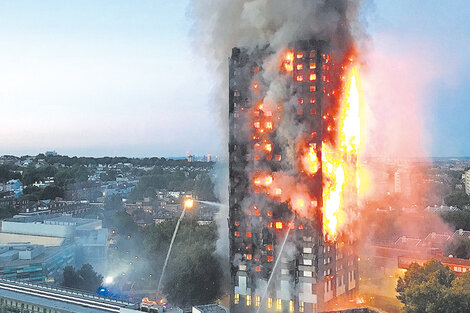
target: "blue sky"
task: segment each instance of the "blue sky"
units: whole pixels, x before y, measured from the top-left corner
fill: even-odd
[[[169,1],[161,0],[82,0],[78,1],[52,0],[0,0],[0,154],[34,154],[47,150],[54,149],[63,154],[101,156],[105,155],[158,156],[184,155],[188,151],[195,154],[216,153],[220,148],[216,117],[208,100],[215,77],[205,66],[199,55],[192,52],[190,32],[191,22],[186,15],[188,0]],[[411,48],[450,70],[430,83],[426,99],[427,113],[425,126],[432,139],[430,146],[433,156],[470,155],[470,146],[467,142],[470,131],[470,110],[468,110],[470,94],[470,21],[467,17],[470,7],[469,1],[424,1],[383,0],[367,3],[364,15],[373,46],[379,49],[393,49],[394,53],[407,53]]]

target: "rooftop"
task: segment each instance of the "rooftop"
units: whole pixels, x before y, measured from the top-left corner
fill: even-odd
[[[94,222],[97,220],[91,219],[76,218],[69,215],[51,214],[52,215],[42,216],[38,215],[34,216],[17,216],[4,220],[8,222],[25,223],[37,223],[41,224],[64,225],[71,225],[78,226],[85,225],[92,222]]]
[[[228,311],[227,309],[217,304],[210,304],[206,305],[201,305],[193,307],[199,312],[204,313],[227,313]],[[194,308],[193,310],[193,313],[195,312]]]
[[[47,247],[50,246],[58,246],[62,245],[62,244],[65,239],[62,237],[39,236],[35,235],[22,234],[8,233],[4,233],[0,232],[0,244],[21,243],[26,243],[43,245]]]
[[[0,267],[6,266],[11,267],[16,267],[26,265],[28,265],[32,263],[36,264],[45,262],[57,254],[62,252],[67,246],[63,246],[59,247],[46,247],[36,256],[29,259],[21,259],[17,258],[3,262],[0,262]],[[9,250],[5,252],[0,254],[0,258],[14,255],[14,254],[19,252],[21,250]]]

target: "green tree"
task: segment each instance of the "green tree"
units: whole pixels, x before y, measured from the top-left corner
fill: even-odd
[[[470,259],[470,239],[466,238],[458,238],[454,239],[446,246],[445,251],[446,255],[451,255],[458,258]]]
[[[23,190],[22,198],[25,199],[33,201],[37,201],[40,200],[42,192],[42,191],[39,187],[35,186],[28,186],[30,187],[25,187]]]
[[[116,212],[116,213],[112,215],[109,222],[112,229],[116,230],[119,234],[123,235],[136,234],[138,231],[138,226],[133,220],[131,216],[124,211],[121,210]]]
[[[89,264],[84,264],[78,271],[74,267],[70,266],[65,267],[63,271],[63,279],[60,286],[88,291],[91,292],[96,292],[102,284],[103,277],[94,271],[93,267]]]
[[[13,217],[13,216],[18,214],[19,212],[15,207],[8,205],[1,204],[0,207],[0,220],[1,220]]]
[[[122,200],[123,199],[122,195],[117,194],[109,197],[106,197],[104,201],[104,209],[109,210],[123,209],[122,208],[123,205]]]
[[[457,312],[458,309],[466,308],[462,312],[470,312],[470,272],[468,272],[463,274],[455,279],[452,285],[451,292],[451,296],[449,301],[453,303],[455,307],[454,312]]]
[[[440,214],[440,215],[445,222],[454,226],[456,228],[454,229],[459,229],[470,230],[470,210],[466,209],[462,209],[464,210],[459,210],[444,212]]]
[[[221,279],[223,275],[220,264],[215,254],[215,245],[217,238],[217,229],[215,225],[200,225],[191,217],[183,219],[176,237],[163,283],[163,291],[170,301],[183,306],[209,303],[218,298],[221,292]],[[176,224],[176,220],[170,220],[148,228],[145,235],[145,245],[149,257],[152,261],[155,272],[160,273]]]
[[[194,189],[198,197],[203,200],[210,201],[215,201],[217,200],[214,193],[214,184],[208,174],[203,174],[195,180],[195,185]]]
[[[63,279],[61,285],[67,287],[71,287],[74,285],[73,284],[77,282],[79,278],[73,266],[66,266],[63,270]]]
[[[167,269],[163,290],[165,294],[171,302],[181,305],[194,305],[211,303],[219,297],[221,292],[220,279],[222,275],[221,267],[212,249],[199,244],[184,247],[180,244],[175,252]]]
[[[82,281],[82,289],[87,290],[94,292],[98,290],[102,283],[103,279],[103,277],[94,271],[93,267],[89,264],[84,264],[78,271],[78,275],[81,277]]]
[[[50,177],[54,177],[57,171],[53,166],[47,165],[46,166],[42,166],[38,168],[36,168],[33,166],[29,167],[23,172],[22,181],[24,185],[32,185],[33,183],[46,180],[46,178]]]
[[[460,208],[464,208],[464,207],[469,205],[470,203],[470,197],[463,191],[458,191],[449,195],[444,198],[444,201],[448,206],[452,206]]]
[[[8,181],[12,179],[21,179],[21,175],[19,172],[15,172],[16,167],[8,165],[0,165],[0,182],[4,182]]]
[[[447,267],[443,265],[437,260],[431,260],[423,266],[412,264],[410,268],[405,274],[404,278],[399,278],[396,290],[399,294],[397,297],[404,305],[404,312],[409,313],[455,313],[470,312],[469,299],[470,292],[468,288],[470,285],[470,275],[466,274],[461,276],[456,279],[456,275]]]
[[[86,167],[76,164],[73,165],[73,166],[61,169],[56,173],[54,177],[56,185],[63,187],[73,183],[80,182],[84,182],[88,180],[89,171]]]
[[[63,188],[56,186],[46,186],[42,191],[41,196],[41,200],[49,200],[47,199],[53,200],[58,197],[61,198],[65,197],[64,196],[64,192]]]

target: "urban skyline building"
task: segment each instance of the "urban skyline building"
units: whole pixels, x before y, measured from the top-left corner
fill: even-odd
[[[465,185],[464,188],[467,195],[470,195],[470,170],[468,170],[464,172],[464,181]]]
[[[265,62],[274,55],[267,46],[253,51],[237,48],[232,49],[229,70],[229,171],[230,178],[229,199],[230,262],[231,268],[231,312],[256,312],[260,306],[266,311],[299,312],[316,312],[325,308],[326,303],[339,296],[353,292],[358,285],[357,260],[347,239],[334,242],[326,240],[323,233],[321,212],[323,187],[321,170],[313,175],[307,175],[298,170],[299,165],[295,158],[296,148],[285,143],[307,137],[308,147],[321,151],[327,125],[324,121],[323,113],[332,100],[329,97],[340,80],[337,69],[331,64],[328,43],[323,41],[300,41],[288,46],[285,77],[291,81],[287,103],[269,104],[269,108],[263,107],[263,100],[268,92],[263,75]],[[307,218],[290,209],[288,203],[279,201],[263,192],[262,186],[272,184],[272,176],[263,176],[259,173],[275,173],[281,171],[294,173],[294,181],[305,185],[316,202]],[[274,126],[283,123],[290,123],[290,132],[283,132]],[[318,164],[321,169],[321,156],[317,158]],[[280,189],[273,192],[282,194]]]

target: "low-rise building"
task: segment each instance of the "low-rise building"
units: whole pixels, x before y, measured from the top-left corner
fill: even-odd
[[[0,245],[0,277],[5,278],[23,281],[38,282],[56,282],[61,280],[62,270],[65,266],[74,265],[75,248],[73,244],[68,243],[60,246],[46,246],[26,243],[8,244]]]
[[[467,170],[464,175],[465,187],[465,191],[467,195],[470,195],[470,170]]]
[[[15,180],[9,180],[5,185],[5,191],[13,193],[15,198],[21,195],[23,191],[23,187],[21,181],[19,180],[13,179]]]
[[[451,257],[447,257],[440,255],[436,255],[431,258],[437,260],[445,266],[449,267],[453,272],[458,273],[464,273],[470,270],[470,260]],[[422,266],[431,259],[420,256],[410,256],[407,255],[403,256],[398,256],[398,265],[400,269],[408,269],[414,263]]]
[[[108,240],[108,230],[102,227],[102,221],[97,219],[89,219],[75,218],[69,215],[64,215],[53,214],[49,215],[29,216],[19,216],[9,219],[3,221],[0,236],[0,244],[25,243],[39,245],[66,250],[71,246],[73,260],[72,265],[77,266],[87,263],[91,264],[97,272],[102,273],[106,271]],[[28,263],[35,264],[34,260],[29,260]],[[69,265],[62,262],[57,263],[63,265]],[[0,267],[3,265],[0,260]]]
[[[50,214],[65,213],[75,215],[82,214],[91,209],[97,207],[97,204],[92,204],[86,201],[74,201],[52,200],[47,200],[33,201],[24,199],[16,198],[5,198],[0,200],[0,208],[5,207],[12,207],[17,211],[19,215],[30,216],[28,215]]]

